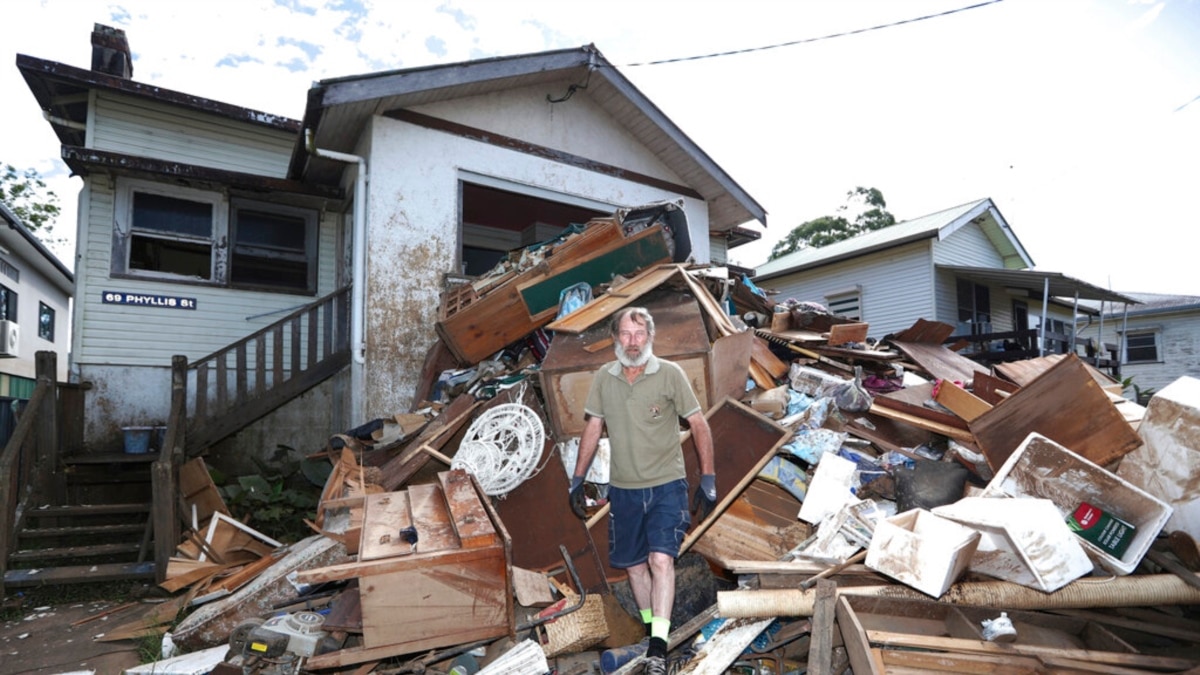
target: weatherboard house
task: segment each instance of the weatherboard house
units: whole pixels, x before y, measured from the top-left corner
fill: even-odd
[[[418,385],[442,294],[454,277],[487,271],[503,253],[616,209],[667,200],[683,205],[696,263],[723,262],[727,247],[758,235],[743,224],[766,222],[763,208],[592,46],[323,80],[309,90],[303,120],[290,119],[137,82],[124,31],[96,25],[90,69],[19,55],[15,62],[61,144],[61,158],[83,181],[78,229],[71,376],[89,385],[84,442],[99,449],[116,446],[126,426],[164,424],[173,394],[184,388],[197,417],[204,406],[225,403],[228,411],[201,442],[236,453],[285,445],[309,451],[313,439],[409,408]],[[228,406],[240,391],[266,402],[280,389],[273,406]]]
[[[955,325],[954,338],[979,338],[969,352],[978,357],[994,351],[998,361],[1080,351],[1079,328],[1098,312],[1088,301],[1106,301],[1123,307],[1138,300],[1059,273],[1036,270],[1032,259],[992,200],[984,198],[866,233],[822,247],[801,249],[756,267],[755,284],[775,290],[778,303],[790,298],[821,303],[837,314],[868,323],[871,337],[880,338],[903,331],[921,319]],[[1094,328],[1092,339],[1111,340],[1115,334],[1111,322],[1105,332]]]

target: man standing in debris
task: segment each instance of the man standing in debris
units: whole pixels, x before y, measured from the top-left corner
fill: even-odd
[[[699,523],[715,506],[716,492],[712,434],[699,402],[681,366],[653,355],[654,321],[647,309],[635,307],[623,309],[612,318],[611,330],[616,358],[596,371],[584,410],[588,417],[581,438],[570,493],[570,504],[576,515],[586,519],[583,483],[603,430],[607,428],[611,450],[609,548],[611,566],[627,570],[631,589],[649,634],[645,672],[649,675],[663,675],[666,671],[667,642],[675,592],[675,561],[689,524],[688,487],[680,438],[679,418],[687,419],[699,458],[701,480],[691,502]]]

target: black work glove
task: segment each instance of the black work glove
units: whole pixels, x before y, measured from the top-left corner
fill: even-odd
[[[587,520],[588,516],[586,509],[586,497],[584,493],[584,477],[575,476],[572,480],[569,496],[569,500],[571,508],[575,515],[582,520]]]
[[[696,523],[703,522],[713,510],[716,504],[717,495],[714,474],[703,474],[700,479],[700,484],[693,495],[691,506],[692,512],[696,514]]]

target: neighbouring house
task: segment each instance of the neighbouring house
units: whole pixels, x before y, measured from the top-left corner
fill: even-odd
[[[966,337],[976,342],[975,353],[1009,352],[1022,358],[1043,353],[1075,352],[1074,316],[1078,312],[1096,312],[1079,301],[1086,299],[1135,304],[1136,300],[1057,273],[1032,270],[1033,260],[991,199],[981,199],[844,240],[824,247],[803,249],[757,266],[754,281],[759,286],[777,291],[776,303],[790,298],[821,303],[834,313],[868,323],[870,337],[879,338],[904,330],[920,318],[956,326],[955,338]]]
[[[0,202],[0,302],[0,448],[10,436],[14,422],[14,404],[28,400],[36,384],[35,355],[40,351],[55,352],[59,379],[67,380],[71,300],[74,290],[74,275],[25,225],[8,206]]]
[[[280,444],[311,451],[312,443],[363,421],[408,410],[419,382],[443,291],[489,269],[506,252],[553,236],[598,214],[657,201],[676,201],[687,212],[693,261],[724,260],[725,250],[758,236],[747,224],[765,224],[766,211],[592,46],[324,80],[312,85],[302,121],[290,119],[136,82],[124,32],[96,25],[91,70],[18,54],[17,65],[59,139],[63,160],[83,181],[78,240],[78,287],[72,346],[72,376],[90,384],[85,435],[89,445],[113,447],[125,425],[163,424],[171,397],[173,356],[187,357],[187,397],[196,417],[213,416],[199,407],[221,404],[230,412],[204,436],[188,435],[225,450],[266,454]],[[299,369],[311,373],[303,383],[293,376]]]
[[[1126,292],[1127,296],[1137,300],[1141,304],[1126,308],[1123,304],[1089,303],[1102,311],[1096,315],[1089,315],[1079,330],[1080,337],[1099,340],[1101,329],[1106,336],[1116,336],[1122,367],[1122,376],[1131,380],[1129,392],[1138,397],[1138,403],[1146,404],[1150,396],[1183,376],[1200,377],[1200,296]]]

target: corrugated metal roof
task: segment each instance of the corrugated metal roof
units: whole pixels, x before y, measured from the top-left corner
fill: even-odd
[[[1047,287],[1049,296],[1058,298],[1071,299],[1077,297],[1081,299],[1139,304],[1138,300],[1132,297],[1104,289],[1081,280],[1070,277],[1060,273],[1034,270],[1014,270],[994,268],[944,265],[937,265],[938,269],[950,271],[961,277],[984,284],[1029,291],[1035,296],[1041,295]]]
[[[326,149],[351,153],[370,116],[449,99],[475,96],[508,89],[573,80],[585,84],[572,95],[589,97],[684,180],[686,186],[696,190],[709,206],[710,230],[725,232],[754,220],[766,225],[766,211],[694,142],[591,45],[579,48],[375,73],[320,81],[310,89],[303,126],[313,131],[316,146]],[[346,165],[307,154],[301,138],[294,152],[288,175],[325,183],[337,183]]]
[[[1140,303],[1137,307],[1128,309],[1128,316],[1143,316],[1200,310],[1200,296],[1130,292],[1122,294],[1132,298]],[[1108,311],[1104,312],[1106,317],[1119,317],[1125,315],[1124,308],[1105,307]]]
[[[979,215],[995,208],[990,199],[982,199],[866,233],[819,248],[806,248],[768,262],[756,268],[756,279],[768,279],[790,273],[823,265],[916,241],[940,236],[943,229],[968,222]]]

